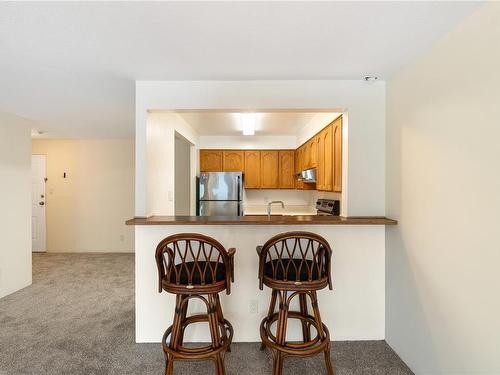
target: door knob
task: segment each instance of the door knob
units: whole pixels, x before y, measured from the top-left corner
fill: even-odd
[[[44,206],[45,202],[42,201],[40,202],[39,203],[40,206]]]

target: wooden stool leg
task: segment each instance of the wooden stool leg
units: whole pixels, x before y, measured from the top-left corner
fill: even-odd
[[[216,358],[216,375],[226,375],[224,362],[223,356],[222,354],[218,354]]]
[[[178,345],[181,328],[181,306],[182,298],[180,295],[176,295],[176,304],[175,308],[174,319],[172,327],[172,331],[170,339],[170,345],[169,343],[170,348],[174,350],[176,349]]]
[[[273,358],[273,375],[282,375],[283,373],[283,356],[281,352],[277,351],[276,350],[276,354]]]
[[[182,301],[182,296],[176,294],[176,303],[174,317],[170,339],[169,347],[174,350],[176,350],[178,345],[182,327],[181,311]],[[174,363],[173,357],[165,353],[166,364],[165,375],[173,375],[173,361]]]
[[[166,365],[165,375],[173,375],[173,362],[174,362],[172,358],[168,359],[170,360],[167,360]]]
[[[333,367],[331,362],[330,353],[330,345],[327,345],[327,346],[324,353],[325,359],[326,368],[327,372],[328,375],[334,375]]]
[[[223,316],[219,297],[217,293],[212,293],[205,296],[200,294],[180,295],[176,295],[175,311],[173,323],[164,334],[162,341],[162,345],[165,358],[165,375],[173,375],[174,371],[174,362],[177,360],[188,360],[192,357],[193,360],[212,360],[215,365],[215,375],[226,375],[224,362],[225,352],[228,348],[233,335],[233,329],[230,323],[225,320]],[[183,347],[184,331],[186,324],[197,323],[200,322],[208,322],[211,339],[211,345],[190,349]],[[197,298],[203,301],[207,309],[207,314],[200,314],[187,318],[188,302],[190,298]]]
[[[287,291],[279,291],[280,304],[279,305],[279,315],[277,323],[276,341],[278,345],[284,345],[286,341],[286,335],[288,314]],[[273,361],[273,375],[282,375],[283,371],[283,353],[277,350],[274,356]]]
[[[317,325],[318,333],[320,339],[324,339],[325,335],[324,336],[323,326],[318,305],[317,296],[316,291],[312,291],[311,294],[312,306],[315,320]]]
[[[269,310],[268,309],[268,314],[267,316],[269,320],[274,313],[277,299],[277,297],[278,291],[273,289],[272,292]],[[264,350],[266,347],[264,343],[261,343],[261,350]]]
[[[311,293],[312,305],[315,319],[318,329],[318,334],[321,339],[327,339],[323,329],[323,324],[321,318],[318,303],[316,290]],[[331,363],[330,352],[330,344],[328,344],[325,349],[324,354],[325,358],[325,362],[328,375],[334,375],[333,368]]]
[[[221,307],[219,295],[217,293],[216,298],[216,303],[217,313],[218,319],[220,323],[224,323],[225,318],[224,320],[223,312]],[[222,337],[224,342],[226,342],[228,338],[227,337],[227,333],[225,329],[223,329],[222,332]],[[231,352],[231,348],[232,347],[228,346],[227,352]]]
[[[306,316],[308,315],[308,310],[307,303],[306,294],[301,293],[299,296],[300,311],[301,315]],[[304,321],[301,322],[302,326],[303,342],[305,343],[310,341],[310,327],[308,323]]]
[[[208,319],[211,337],[212,344],[212,348],[217,349],[220,344],[220,332],[218,324],[217,306],[216,297],[214,294],[209,294],[208,297],[209,304]]]
[[[182,296],[181,299],[182,306],[181,311],[181,318],[180,316],[181,325],[179,339],[179,345],[183,346],[184,336],[184,331],[185,329],[184,324],[186,320],[189,301],[190,300],[186,296]]]
[[[208,294],[209,307],[208,316],[210,331],[212,342],[212,346],[214,349],[218,348],[221,344],[220,338],[219,315],[217,309],[217,300],[218,298],[217,294]],[[222,353],[218,353],[214,358],[215,365],[216,369],[216,375],[225,375],[225,368]]]

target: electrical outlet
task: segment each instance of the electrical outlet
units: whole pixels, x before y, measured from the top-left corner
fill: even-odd
[[[249,303],[249,313],[253,314],[257,314],[258,312],[258,300],[250,300]]]

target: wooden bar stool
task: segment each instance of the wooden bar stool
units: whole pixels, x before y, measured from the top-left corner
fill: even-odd
[[[326,364],[326,370],[329,375],[334,375],[330,357],[330,338],[328,329],[322,322],[318,305],[317,291],[328,286],[332,290],[331,271],[331,257],[332,251],[327,241],[322,237],[313,233],[296,231],[276,235],[261,246],[256,247],[259,258],[259,286],[262,291],[264,284],[273,290],[268,314],[262,321],[260,328],[260,334],[262,342],[262,349],[268,348],[272,351],[273,359],[273,375],[281,375],[283,371],[283,361],[286,356],[307,357],[323,352]],[[286,340],[288,318],[300,320],[302,327],[302,342],[290,342]],[[289,311],[290,303],[295,297],[299,298],[300,311]],[[312,316],[308,311],[307,296],[310,300],[312,309]],[[316,330],[315,337],[311,338],[311,326]],[[276,321],[276,328],[274,334],[271,329]],[[275,312],[277,301],[279,305],[279,311]]]
[[[162,343],[166,364],[165,375],[173,375],[173,363],[177,360],[214,360],[216,375],[225,375],[224,358],[226,352],[230,351],[233,334],[232,325],[224,318],[218,293],[224,291],[229,295],[231,283],[234,279],[234,259],[235,249],[226,250],[219,242],[212,238],[200,234],[190,233],[183,233],[170,236],[160,242],[156,250],[156,257],[159,279],[159,293],[163,290],[176,295],[176,303],[173,323],[166,331],[163,336]],[[183,346],[184,332],[188,324],[206,322],[209,326],[212,344],[200,347],[189,347]],[[199,314],[187,316],[189,300],[195,298],[203,301],[207,309],[207,314]]]

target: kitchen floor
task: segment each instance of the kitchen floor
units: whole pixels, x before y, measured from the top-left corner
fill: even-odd
[[[0,374],[160,374],[164,372],[164,361],[160,344],[134,344],[134,254],[33,254],[33,285],[0,300]],[[332,343],[332,358],[336,375],[378,374],[391,375],[413,374],[384,341],[351,341]],[[262,375],[271,373],[271,357],[268,351],[260,352],[258,343],[235,343],[226,358],[227,375]],[[303,374],[325,374],[323,359],[319,356],[306,359],[286,359],[285,370],[286,375]],[[176,362],[174,374],[214,374],[213,364],[209,362]]]

